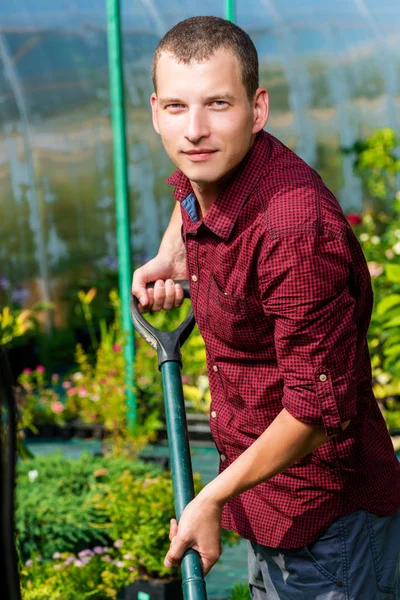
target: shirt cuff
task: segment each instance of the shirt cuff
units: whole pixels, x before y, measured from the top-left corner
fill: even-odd
[[[351,419],[356,415],[356,404],[357,394],[354,376],[351,372],[332,381],[331,371],[322,365],[314,371],[314,380],[306,383],[296,384],[289,382],[285,382],[284,392],[282,402],[283,406],[292,416],[300,421],[310,424],[323,426],[327,437],[333,436],[342,431],[342,423]]]

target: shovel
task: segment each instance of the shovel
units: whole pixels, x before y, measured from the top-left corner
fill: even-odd
[[[184,321],[175,330],[166,332],[160,331],[151,326],[144,318],[139,311],[137,298],[131,295],[131,317],[136,331],[157,351],[159,367],[162,376],[168,439],[170,454],[176,518],[178,522],[185,507],[194,497],[193,477],[181,375],[182,362],[180,348],[189,336],[195,326],[195,321],[192,308]],[[198,552],[192,549],[188,549],[183,556],[181,561],[183,600],[207,600],[206,586]],[[179,282],[184,290],[184,298],[190,298],[188,281]]]

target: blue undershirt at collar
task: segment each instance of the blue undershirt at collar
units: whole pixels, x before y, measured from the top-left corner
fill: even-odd
[[[198,223],[198,217],[196,207],[196,198],[194,194],[190,193],[181,203],[183,207],[186,211],[194,223]]]

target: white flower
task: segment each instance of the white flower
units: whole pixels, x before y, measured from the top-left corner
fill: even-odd
[[[32,470],[28,472],[28,477],[30,482],[34,482],[38,476],[39,474],[37,470]]]
[[[400,241],[398,242],[394,245],[392,249],[395,254],[399,255],[400,253]]]
[[[382,385],[383,385],[387,384],[390,380],[390,376],[386,373],[382,373],[378,375],[376,375],[376,380]]]
[[[369,235],[366,233],[362,233],[360,236],[360,241],[365,242],[367,242],[369,239]]]
[[[71,379],[73,379],[73,381],[80,381],[78,380],[82,379],[83,375],[81,372],[77,372],[72,375],[71,374]]]
[[[380,237],[375,235],[376,236],[372,236],[371,240],[372,244],[376,245],[380,243]]]

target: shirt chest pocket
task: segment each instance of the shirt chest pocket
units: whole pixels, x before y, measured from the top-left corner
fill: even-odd
[[[257,296],[240,297],[231,295],[223,291],[211,275],[207,306],[207,320],[210,328],[215,338],[230,348],[247,351],[251,350],[256,351],[271,343],[272,325],[264,314],[260,300]]]

